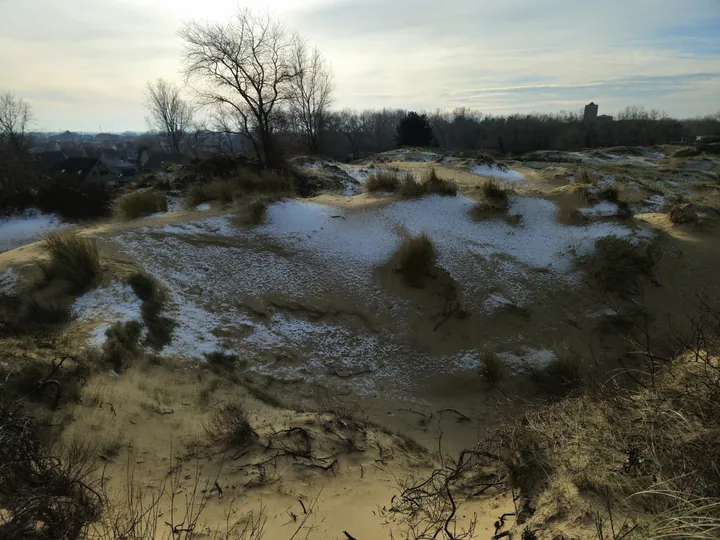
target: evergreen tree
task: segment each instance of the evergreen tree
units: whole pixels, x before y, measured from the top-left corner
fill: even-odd
[[[396,136],[396,145],[401,146],[426,147],[433,145],[434,140],[434,136],[432,127],[429,122],[427,115],[423,114],[421,115],[414,112],[409,112],[398,124]]]

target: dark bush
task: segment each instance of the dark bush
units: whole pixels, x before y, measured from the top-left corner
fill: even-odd
[[[83,183],[66,178],[49,178],[40,184],[37,191],[35,205],[43,212],[56,214],[65,219],[73,221],[106,217],[112,215],[113,193],[111,188],[99,183]]]
[[[421,236],[408,238],[402,244],[399,251],[399,262],[398,271],[402,273],[405,281],[409,286],[420,288],[424,285],[425,278],[431,270],[437,259],[437,254],[434,246],[432,242],[426,234],[419,235]]]

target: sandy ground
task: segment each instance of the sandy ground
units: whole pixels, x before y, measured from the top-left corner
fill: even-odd
[[[690,309],[693,294],[703,287],[708,299],[720,299],[718,224],[710,219],[702,225],[673,225],[662,211],[665,198],[680,190],[715,205],[706,185],[713,170],[680,182],[686,168],[606,161],[585,164],[607,184],[617,185],[621,199],[633,205],[633,217],[619,217],[612,205],[590,205],[571,189],[577,166],[511,164],[515,186],[510,213],[524,216],[515,224],[497,218],[474,222],[467,212],[481,196],[475,188],[486,177],[454,163],[423,162],[393,161],[381,165],[421,174],[433,166],[440,177],[457,180],[464,192],[458,197],[404,201],[390,194],[323,194],[310,200],[277,202],[269,208],[267,221],[257,228],[241,225],[242,210],[215,205],[204,211],[176,212],[126,223],[107,222],[81,229],[101,242],[103,272],[99,286],[74,302],[75,321],[66,328],[62,339],[78,348],[100,347],[109,324],[139,317],[139,303],[122,281],[140,267],[158,279],[171,298],[168,313],[179,325],[159,367],[136,366],[123,375],[100,373],[88,380],[81,403],[63,411],[67,436],[92,433],[106,462],[107,488],[120,494],[131,469],[134,482],[150,491],[160,489],[182,463],[177,489],[184,495],[216,478],[224,493],[210,495],[205,520],[215,527],[228,513],[235,522],[264,507],[267,538],[290,538],[299,525],[314,538],[377,538],[398,537],[404,528],[385,513],[404,478],[426,476],[438,462],[438,440],[446,454],[471,446],[502,419],[543,399],[527,373],[568,350],[597,361],[602,373],[612,373],[629,344],[598,329],[608,308],[589,290],[575,264],[578,257],[592,250],[594,239],[613,234],[660,241],[663,247],[657,273],[661,286],[648,288],[644,300],[655,317],[652,330],[662,334],[670,317]],[[363,427],[350,430],[358,448],[341,450],[331,471],[302,466],[286,456],[262,467],[242,465],[263,461],[269,440],[296,426],[310,431],[318,452],[338,453],[338,438],[328,432],[328,404],[361,418]],[[237,459],[209,443],[203,427],[212,411],[230,400],[241,401],[263,443]],[[423,289],[409,289],[394,269],[393,254],[405,236],[426,231],[439,248],[439,263],[434,279]],[[34,262],[43,256],[40,244],[32,243],[0,254],[0,289],[21,293],[38,277]],[[464,506],[462,521],[477,513],[479,538],[491,537],[497,517],[514,509],[511,496],[493,495]],[[219,377],[197,366],[197,359],[214,350],[233,351],[248,362],[239,380]],[[478,368],[483,353],[497,354],[507,365],[506,377],[494,388],[480,377]],[[284,405],[280,409],[257,398],[246,386],[258,387]],[[367,164],[343,167],[359,184],[366,175]],[[405,450],[397,431],[419,443],[423,449]],[[317,504],[306,522],[299,498],[307,508],[317,496]],[[457,299],[468,317],[447,308]],[[457,285],[457,297],[448,293],[451,282]],[[655,191],[660,181],[668,193]]]

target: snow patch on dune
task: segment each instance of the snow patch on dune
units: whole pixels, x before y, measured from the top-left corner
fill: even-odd
[[[37,210],[27,210],[23,215],[4,218],[0,218],[0,253],[11,250],[36,241],[44,235],[52,231],[70,226],[62,223],[59,217],[51,214],[45,214],[41,213]]]
[[[520,184],[524,183],[524,175],[517,171],[511,169],[499,167],[495,165],[484,165],[475,165],[471,166],[470,171],[474,174],[489,177],[494,177],[498,179],[516,184]]]
[[[73,305],[72,312],[79,322],[92,322],[98,324],[92,332],[92,336],[89,341],[92,345],[101,346],[106,340],[105,333],[112,324],[119,322],[123,323],[133,320],[141,320],[141,302],[129,285],[116,281],[105,287],[100,287],[88,292],[77,299]]]
[[[9,295],[14,295],[15,287],[19,279],[17,272],[11,268],[4,272],[0,273],[0,294]]]

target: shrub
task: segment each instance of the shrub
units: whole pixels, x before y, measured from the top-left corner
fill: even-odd
[[[138,343],[141,335],[142,325],[139,321],[129,321],[124,323],[117,323],[110,327],[106,332],[107,339],[103,347],[103,358],[106,362],[110,363],[117,372],[121,372],[124,368],[128,361],[132,359],[139,351]]]
[[[453,181],[439,178],[434,168],[433,167],[423,178],[422,185],[426,193],[453,196],[457,195],[457,184]]]
[[[239,356],[233,353],[226,353],[222,351],[214,351],[214,352],[205,354],[206,360],[213,370],[214,371],[232,370],[239,365],[243,364],[240,359]]]
[[[586,184],[595,185],[597,182],[597,176],[589,171],[588,169],[583,167],[584,168],[578,168],[575,175],[574,180],[576,184]]]
[[[35,206],[44,212],[57,214],[65,219],[72,220],[90,219],[109,216],[112,212],[113,191],[102,183],[87,183],[68,178],[52,178],[39,184],[36,195],[36,201]]]
[[[198,205],[211,200],[210,196],[207,189],[207,184],[192,184],[188,190],[183,204],[189,209],[194,209]]]
[[[590,277],[602,291],[624,295],[637,294],[643,278],[652,279],[655,262],[652,251],[648,245],[636,245],[628,239],[611,236],[599,239],[595,244],[595,249],[593,253],[584,258],[583,263]]]
[[[505,366],[501,359],[495,353],[484,353],[481,359],[480,374],[482,378],[492,385],[493,385],[503,378],[505,371]]]
[[[412,174],[408,172],[405,175],[401,183],[400,188],[400,194],[404,197],[417,197],[422,196],[425,192],[424,186],[419,182],[415,178]]]
[[[81,538],[84,528],[99,519],[104,501],[98,493],[98,482],[94,478],[96,458],[92,448],[76,440],[52,453],[47,445],[43,443],[37,419],[26,414],[17,404],[0,404],[0,506],[3,510],[3,517],[0,521],[0,537],[5,538],[47,539],[52,538]]]
[[[618,203],[619,193],[618,189],[614,186],[607,186],[598,191],[597,195],[600,200],[608,201],[609,202]]]
[[[77,292],[85,290],[93,283],[100,272],[99,252],[95,239],[82,237],[75,232],[64,232],[62,233],[52,233],[45,238],[43,245],[45,251],[49,257],[49,261],[41,263],[41,268],[47,279],[61,278],[67,280]]]
[[[127,281],[138,298],[143,301],[149,301],[156,297],[159,293],[157,283],[151,277],[146,274],[141,272],[137,272],[129,277]]]
[[[208,421],[204,425],[205,432],[213,443],[227,448],[234,447],[245,447],[250,445],[254,441],[256,434],[249,423],[247,415],[239,403],[232,402],[223,405],[212,413]]]
[[[286,176],[266,169],[259,174],[250,170],[243,170],[233,181],[233,185],[235,189],[244,193],[272,193],[276,194],[293,193],[295,192],[293,181],[290,176]]]
[[[164,300],[157,296],[150,300],[144,301],[141,307],[141,313],[143,321],[147,329],[147,335],[144,343],[157,351],[161,350],[171,342],[173,332],[176,326],[175,321],[161,314],[164,308]]]
[[[207,192],[212,200],[218,200],[225,203],[229,203],[233,201],[234,189],[232,182],[228,180],[215,179],[207,187]]]
[[[437,254],[434,246],[432,242],[426,234],[419,235],[421,236],[408,238],[404,241],[399,250],[399,262],[398,271],[402,273],[405,281],[409,286],[420,288],[424,285],[424,280],[426,276],[431,270],[437,259]]]
[[[569,351],[562,351],[556,358],[547,364],[542,369],[537,369],[532,372],[533,378],[541,384],[546,391],[555,394],[561,394],[566,393],[580,386],[582,382],[582,365],[581,358]]]
[[[389,171],[380,171],[368,177],[365,183],[365,186],[368,192],[375,192],[379,191],[394,192],[400,187],[402,181],[400,177],[397,173]]]
[[[138,272],[128,278],[128,282],[139,299],[143,301],[141,308],[142,319],[148,332],[144,343],[156,350],[160,350],[171,342],[173,332],[176,325],[175,321],[162,315],[165,304],[165,299],[163,293],[155,280],[143,273]]]
[[[115,212],[118,217],[125,220],[131,220],[150,215],[159,212],[168,212],[168,206],[167,197],[164,192],[151,189],[137,191],[124,196],[117,200],[115,204]]]
[[[698,216],[696,212],[694,204],[683,202],[677,202],[672,205],[668,214],[670,221],[674,224],[694,223],[698,221]]]

